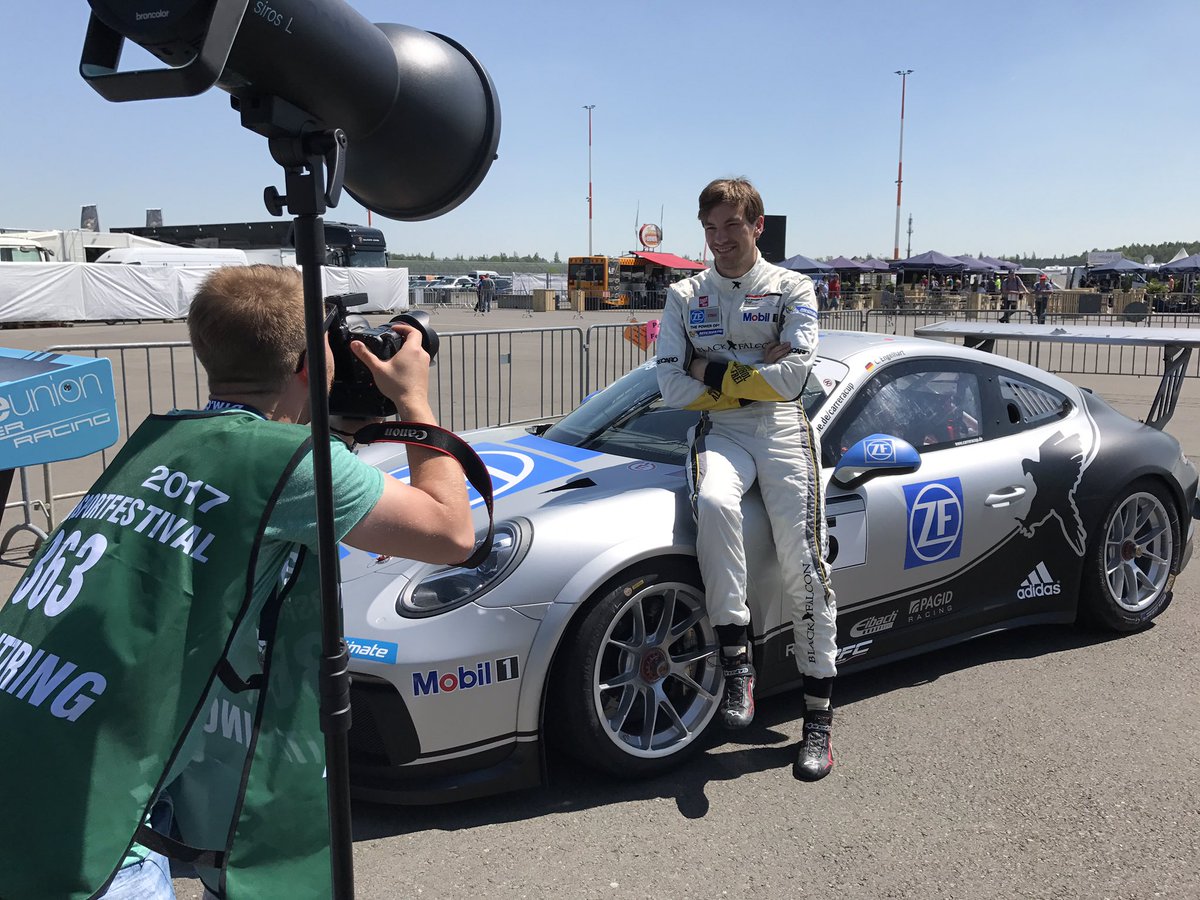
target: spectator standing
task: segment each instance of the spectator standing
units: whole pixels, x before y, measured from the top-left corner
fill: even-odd
[[[825,276],[821,276],[816,285],[816,291],[818,302],[818,309],[825,310],[829,308],[830,289]]]
[[[477,298],[476,311],[483,313],[490,313],[492,302],[495,297],[495,284],[488,274],[482,274],[476,288]]]
[[[829,309],[836,309],[840,306],[841,292],[841,285],[840,276],[835,272],[830,279],[829,288]]]
[[[1021,295],[1028,293],[1027,289],[1014,270],[1005,277],[1001,287],[1002,299],[1001,308],[1003,312],[1000,322],[1008,322],[1012,312],[1018,308]]]
[[[1035,311],[1036,319],[1039,324],[1044,324],[1046,316],[1049,296],[1051,292],[1051,286],[1048,278],[1045,274],[1041,274],[1034,288]]]

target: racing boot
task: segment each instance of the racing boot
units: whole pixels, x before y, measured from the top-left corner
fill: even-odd
[[[806,781],[816,781],[826,776],[831,770],[834,764],[831,739],[832,723],[832,709],[811,709],[806,711],[803,727],[803,738],[796,761],[793,766],[793,775],[796,779]]]
[[[735,656],[723,656],[724,692],[720,709],[722,721],[725,727],[731,729],[741,729],[750,725],[754,718],[755,706],[753,694],[756,674],[748,653],[743,652]]]

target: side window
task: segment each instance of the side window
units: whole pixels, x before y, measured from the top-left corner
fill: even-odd
[[[1064,416],[1071,410],[1071,403],[1064,395],[1046,386],[1027,381],[1007,373],[998,376],[997,380],[1008,424],[1017,432]]]
[[[834,464],[844,452],[864,437],[876,433],[888,434],[905,439],[920,452],[940,449],[983,438],[983,409],[980,379],[975,370],[959,368],[927,368],[935,359],[920,363],[888,367],[865,385],[857,399],[839,417],[825,444],[823,458],[825,464]]]

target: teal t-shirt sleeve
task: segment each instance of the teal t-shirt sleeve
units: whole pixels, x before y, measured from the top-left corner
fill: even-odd
[[[331,465],[334,511],[334,536],[339,542],[372,510],[383,494],[385,474],[355,457],[341,440],[331,439]],[[270,539],[300,544],[315,549],[317,545],[315,490],[312,455],[310,451],[299,463],[284,488],[268,523],[265,536]]]

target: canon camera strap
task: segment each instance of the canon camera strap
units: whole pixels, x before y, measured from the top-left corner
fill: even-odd
[[[493,497],[491,477],[481,459],[469,445],[455,434],[440,427],[410,422],[385,422],[366,425],[354,433],[354,442],[361,444],[387,442],[417,445],[445,454],[455,459],[462,468],[468,481],[482,497],[488,513],[488,528],[485,536],[461,567],[469,569],[479,567],[491,552],[494,533]]]

